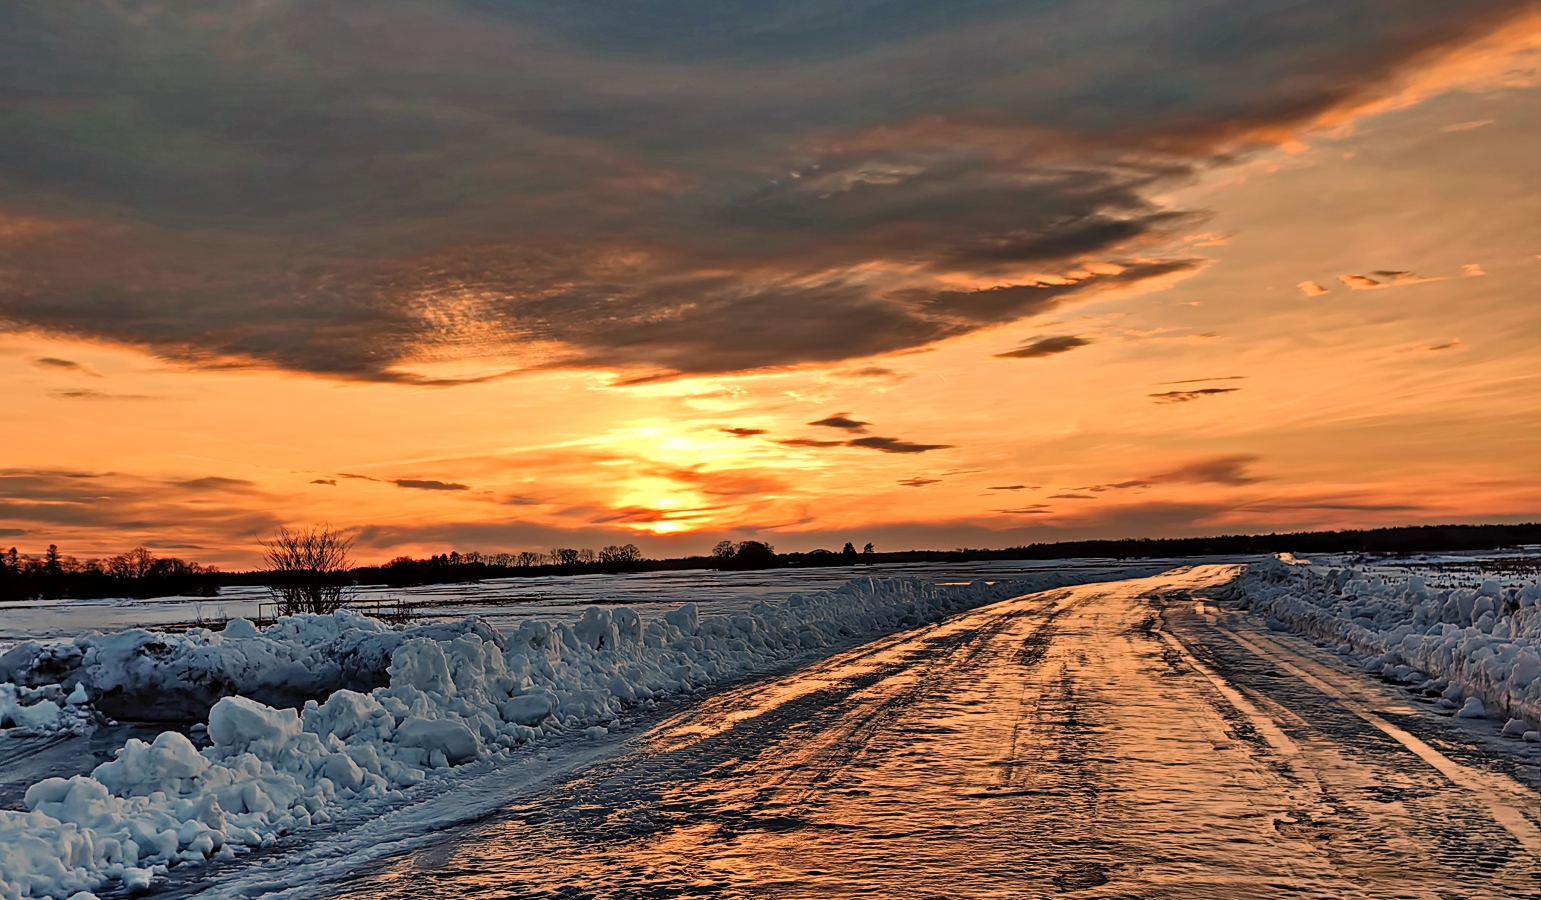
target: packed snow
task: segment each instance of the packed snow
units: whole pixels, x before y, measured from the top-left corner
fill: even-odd
[[[70,642],[21,645],[0,657],[0,710],[7,724],[30,729],[67,728],[88,720],[93,705],[119,709],[146,703],[139,717],[181,721],[202,707],[209,746],[201,750],[181,731],[164,731],[150,743],[134,739],[89,775],[46,779],[26,790],[24,811],[0,810],[0,899],[63,898],[118,880],[127,890],[145,890],[171,867],[232,858],[238,849],[270,845],[282,835],[330,820],[339,810],[372,801],[397,801],[426,779],[447,777],[451,766],[494,755],[554,731],[600,737],[624,707],[762,670],[777,660],[939,619],[947,614],[1018,595],[1111,577],[1110,573],[1047,572],[1017,581],[941,586],[912,579],[857,579],[834,591],[793,595],[776,605],[758,603],[743,614],[703,617],[694,603],[645,620],[635,610],[590,608],[575,622],[527,620],[507,634],[478,619],[397,628],[351,613],[286,618],[264,631],[236,619],[221,634],[199,629],[175,636],[138,630],[87,635]]]
[[[1368,571],[1365,565],[1320,566],[1285,557],[1253,563],[1229,589],[1230,599],[1262,616],[1270,628],[1293,631],[1336,646],[1340,653],[1367,655],[1366,670],[1434,697],[1457,717],[1478,718],[1496,715],[1508,718],[1503,734],[1541,742],[1541,624],[1541,584],[1518,577],[1485,579],[1476,587],[1430,588],[1420,575]]]

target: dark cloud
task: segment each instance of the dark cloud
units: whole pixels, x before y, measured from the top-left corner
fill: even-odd
[[[337,482],[336,479],[314,479],[309,483],[313,484],[335,486]]]
[[[906,454],[923,453],[933,450],[950,449],[953,445],[915,443],[892,437],[868,436],[845,441],[802,438],[782,439],[775,442],[784,446],[806,448],[825,448],[852,447],[876,450],[891,453]]]
[[[1155,476],[1154,480],[1171,482],[1210,483],[1236,486],[1256,483],[1262,479],[1249,473],[1248,468],[1257,461],[1257,457],[1250,455],[1230,455],[1195,461]]]
[[[902,486],[919,488],[932,484],[940,483],[941,479],[921,477],[914,477],[902,480],[897,483]]]
[[[1018,484],[1014,485],[994,486],[987,488],[987,490],[994,491],[1018,491],[1027,489],[1027,485]]]
[[[1061,493],[1057,494],[1049,495],[1049,499],[1095,499],[1093,495],[1089,494],[1069,493]]]
[[[917,443],[889,437],[870,436],[851,440],[846,442],[847,446],[871,449],[889,453],[912,454],[928,452],[933,450],[950,449],[955,445]]]
[[[1240,391],[1240,388],[1201,388],[1203,389],[1172,391],[1149,394],[1157,403],[1177,403],[1193,401],[1204,397]]]
[[[12,327],[124,342],[197,367],[271,365],[331,377],[445,386],[464,382],[412,373],[414,359],[514,353],[528,366],[592,365],[624,369],[629,380],[831,362],[908,349],[1040,312],[1071,296],[1119,282],[1117,275],[1042,284],[1012,283],[1020,270],[1067,276],[1087,260],[1160,257],[1159,241],[1196,216],[1149,199],[1267,135],[1359,97],[1409,62],[1526,8],[1522,0],[1347,2],[1318,8],[1293,2],[1049,4],[978,0],[963,4],[797,0],[753,3],[425,0],[377,4],[170,1],[12,4],[0,12],[6,141],[0,142],[0,202],[8,221],[0,247],[0,320]],[[1160,258],[1130,269],[1125,282],[1193,266]],[[966,292],[944,286],[970,280],[1003,286]]]
[[[720,432],[737,437],[749,437],[766,434],[767,430],[741,427],[726,427],[718,429]]]
[[[844,413],[839,413],[828,417],[807,423],[813,426],[821,426],[857,432],[864,432],[870,423],[851,419]]]
[[[1090,344],[1091,340],[1075,336],[1047,336],[1033,340],[1012,351],[996,354],[997,358],[1038,358],[1067,352],[1073,349]]]
[[[339,477],[344,479],[355,480],[379,481],[382,480],[368,476],[359,474],[347,473],[339,473]]]
[[[865,366],[840,373],[848,377],[863,378],[881,378],[896,377],[897,373],[893,370],[889,368],[878,366]]]
[[[28,533],[25,529],[11,528],[0,528],[0,537],[17,537],[26,535]]]
[[[43,357],[34,360],[33,364],[38,367],[72,372],[97,377],[102,377],[90,367],[84,364],[66,359],[51,357]]]
[[[1010,515],[1038,515],[1049,514],[1052,510],[1048,504],[1033,504],[1027,506],[1015,508],[995,510],[995,512]]]
[[[436,491],[465,491],[470,489],[468,485],[434,480],[412,479],[391,479],[390,483],[400,488]]]

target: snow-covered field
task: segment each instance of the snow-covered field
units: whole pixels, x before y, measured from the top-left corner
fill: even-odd
[[[490,579],[485,581],[395,588],[379,585],[358,587],[350,596],[361,604],[402,602],[438,619],[477,615],[498,628],[515,627],[523,618],[576,619],[589,606],[631,606],[643,615],[660,614],[687,599],[714,613],[739,614],[757,602],[775,602],[793,594],[833,589],[856,577],[911,577],[938,583],[964,583],[1015,578],[1044,571],[1088,571],[1109,569],[1107,560],[1001,561],[962,563],[923,563],[743,571],[689,570],[619,574]],[[42,600],[0,602],[0,653],[25,640],[72,638],[89,631],[113,631],[134,628],[174,629],[241,618],[257,620],[270,597],[264,587],[238,586],[224,589],[217,598],[177,596],[146,599]]]
[[[1541,559],[1532,554],[1424,558],[1386,562],[1328,556],[1307,561],[1285,556],[1252,565],[1226,592],[1231,601],[1264,617],[1269,628],[1297,632],[1337,647],[1340,654],[1361,656],[1364,669],[1433,698],[1460,717],[1506,716],[1505,735],[1541,742],[1541,598]]]
[[[91,729],[108,709],[125,718],[187,721],[207,710],[207,723],[128,743],[91,773],[45,779],[26,789],[24,811],[0,810],[0,898],[65,897],[117,881],[130,890],[146,888],[173,866],[192,866],[276,841],[283,834],[322,825],[341,811],[401,802],[423,783],[455,778],[455,765],[496,759],[517,745],[557,734],[602,737],[622,710],[705,685],[720,684],[784,661],[936,620],[957,611],[1038,590],[1159,571],[1159,565],[1046,567],[1018,579],[943,585],[911,578],[858,578],[838,588],[716,605],[712,615],[693,602],[662,613],[623,604],[555,618],[522,616],[516,627],[501,628],[478,617],[395,628],[353,613],[286,619],[263,631],[238,618],[220,633],[196,628],[180,634],[132,630],[16,644],[0,660],[0,723],[23,733]]]

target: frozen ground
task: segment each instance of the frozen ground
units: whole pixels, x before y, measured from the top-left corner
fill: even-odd
[[[1501,674],[1487,661],[1524,650],[1526,563],[1462,560],[1470,594],[1409,591],[1406,571],[1352,569],[1352,559],[1259,565],[1238,581],[1238,566],[1209,565],[1141,579],[1141,572],[1061,572],[1066,582],[1128,577],[990,603],[990,588],[860,587],[827,600],[746,606],[737,617],[761,620],[747,629],[733,618],[641,632],[632,650],[616,631],[627,607],[566,622],[564,666],[501,694],[518,700],[562,683],[591,690],[614,672],[653,696],[620,703],[578,694],[570,722],[553,714],[533,739],[437,768],[425,741],[446,755],[453,736],[409,724],[413,714],[468,724],[491,703],[494,732],[478,735],[488,749],[515,734],[483,646],[480,675],[467,671],[468,633],[425,641],[392,664],[391,687],[371,694],[390,714],[307,712],[294,726],[323,739],[319,749],[273,724],[289,750],[255,745],[271,712],[210,729],[214,744],[198,757],[229,768],[245,750],[304,788],[358,740],[334,737],[371,721],[398,734],[364,742],[424,778],[377,772],[386,784],[319,798],[308,826],[269,813],[250,850],[160,870],[156,895],[215,897],[688,896],[1484,897],[1540,896],[1541,743],[1527,743],[1506,716],[1460,717],[1483,684],[1457,673],[1430,696],[1431,674],[1385,658],[1384,637],[1448,607],[1473,663],[1461,672]],[[216,796],[229,814],[222,837],[233,846],[258,810],[223,787],[168,781],[167,766],[199,766],[178,743],[160,741],[97,781],[147,807]],[[67,818],[93,800],[58,786],[37,790],[28,805]],[[499,655],[510,672],[528,658],[529,625],[506,634]],[[170,840],[176,853],[207,830],[193,814]],[[692,680],[667,663],[720,664]],[[439,646],[446,670],[423,665],[423,644]],[[1476,597],[1509,611],[1482,621]],[[26,832],[0,833],[0,857]],[[607,661],[599,632],[619,639]]]
[[[263,631],[238,618],[217,634],[200,628],[173,635],[139,630],[82,636],[71,642],[17,644],[0,661],[15,683],[0,686],[0,720],[33,735],[63,728],[86,734],[110,700],[116,709],[208,710],[207,727],[162,731],[150,743],[134,738],[90,775],[46,778],[24,790],[25,813],[0,811],[0,897],[57,896],[106,884],[141,889],[172,869],[236,859],[236,849],[268,848],[285,835],[306,832],[362,810],[383,811],[463,778],[457,767],[506,757],[516,748],[577,732],[594,741],[620,725],[626,712],[838,646],[935,621],[948,613],[1036,590],[1130,574],[1105,567],[1040,571],[1015,580],[938,585],[917,580],[858,578],[833,591],[788,594],[782,602],[756,602],[740,615],[703,615],[695,602],[646,620],[631,606],[589,607],[575,622],[528,618],[504,632],[478,618],[391,628],[352,613],[286,619]],[[277,708],[247,697],[284,688],[301,710]],[[361,677],[380,683],[372,688],[351,683]]]
[[[776,601],[794,593],[832,589],[858,576],[909,577],[940,583],[1008,579],[1046,570],[1109,571],[1107,560],[1053,560],[1049,561],[991,561],[956,564],[927,563],[730,572],[703,570],[627,574],[495,579],[480,582],[397,588],[364,585],[352,595],[362,603],[397,600],[419,605],[440,619],[479,615],[495,626],[508,627],[530,617],[554,619],[577,618],[587,606],[634,606],[642,614],[675,608],[682,602],[695,602],[710,613],[744,612],[756,601]],[[213,598],[170,597],[141,600],[119,599],[0,602],[0,654],[14,644],[31,639],[70,638],[88,631],[115,631],[130,628],[167,628],[219,622],[238,617],[256,619],[269,596],[261,587],[232,587]]]
[[[222,869],[173,875],[168,895],[199,898],[712,897],[1500,898],[1541,894],[1537,746],[1499,737],[1501,721],[1453,718],[1298,636],[1271,631],[1252,615],[1202,597],[1232,579],[1229,568],[1206,567],[1149,578],[1068,588],[996,604],[863,645],[781,677],[764,678],[641,717],[623,734],[606,736],[583,760],[552,764],[538,757],[480,783],[472,820],[449,828],[445,797]]]

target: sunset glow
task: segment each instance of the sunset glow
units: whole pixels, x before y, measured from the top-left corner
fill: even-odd
[[[760,539],[790,551],[874,541],[883,549],[997,546],[1070,538],[1181,535],[1537,518],[1541,500],[1541,21],[1523,3],[1409,4],[1399,17],[1334,34],[1305,29],[1254,61],[1219,53],[1232,25],[1176,21],[1168,50],[1139,44],[1140,26],[989,4],[918,36],[778,20],[672,39],[578,12],[546,17],[447,3],[311,16],[295,4],[230,3],[196,23],[149,4],[106,5],[75,22],[62,7],[31,7],[20,39],[45,37],[60,84],[30,74],[14,92],[0,180],[0,376],[6,386],[0,541],[35,554],[51,543],[84,559],[137,545],[227,567],[253,564],[257,538],[280,526],[328,522],[355,532],[361,560],[457,550],[512,551],[636,541],[649,556],[704,552],[720,539]],[[140,30],[112,80],[91,64],[91,16]],[[291,123],[267,113],[303,94],[309,107]],[[239,86],[248,105],[223,107],[217,93]],[[1001,33],[1038,50],[1004,48]]]

